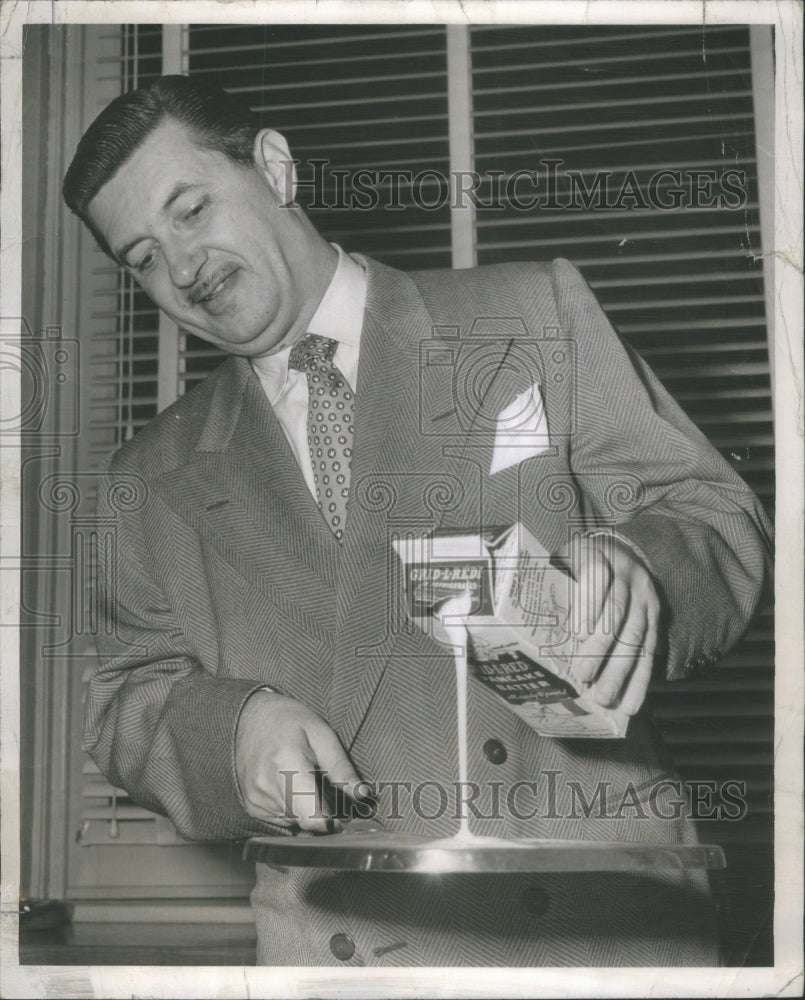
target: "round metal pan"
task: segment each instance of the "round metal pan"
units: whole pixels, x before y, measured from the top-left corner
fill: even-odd
[[[430,874],[453,873],[557,872],[665,870],[672,871],[721,868],[727,866],[721,848],[714,845],[649,844],[613,841],[608,842],[542,840],[501,841],[493,838],[456,838],[437,840],[381,831],[354,833],[346,832],[327,836],[259,837],[247,841],[244,852],[245,859],[280,867],[295,867],[372,872],[400,872]]]

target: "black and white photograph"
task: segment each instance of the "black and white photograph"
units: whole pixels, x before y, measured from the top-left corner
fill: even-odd
[[[0,457],[2,472],[3,997],[296,997],[801,996],[802,978],[803,468],[802,195],[802,5],[792,3],[115,2],[10,4],[2,9],[2,255]]]

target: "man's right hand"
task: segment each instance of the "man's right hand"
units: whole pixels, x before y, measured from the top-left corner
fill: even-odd
[[[361,782],[335,733],[321,717],[299,701],[273,692],[260,690],[251,695],[243,707],[237,727],[235,747],[236,770],[245,809],[252,817],[282,826],[298,825],[304,830],[318,833],[334,831],[334,822],[322,804],[315,773],[320,772],[333,786],[356,798],[356,788]]]

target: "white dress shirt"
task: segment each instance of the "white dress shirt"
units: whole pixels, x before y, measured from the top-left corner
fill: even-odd
[[[339,260],[330,283],[309,325],[307,332],[335,340],[338,344],[333,360],[354,393],[356,389],[360,341],[367,291],[367,280],[364,268],[335,244]],[[288,368],[290,346],[277,353],[252,359],[252,365],[289,442],[311,494],[315,498],[316,492],[307,434],[308,384],[306,373]]]

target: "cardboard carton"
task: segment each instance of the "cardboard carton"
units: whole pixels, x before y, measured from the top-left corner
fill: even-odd
[[[460,618],[467,631],[467,659],[470,673],[504,700],[508,707],[543,736],[567,738],[613,738],[625,736],[629,717],[619,709],[606,709],[593,700],[586,685],[576,680],[573,668],[579,642],[570,629],[570,594],[572,581],[567,568],[549,554],[526,527],[519,524],[477,532],[439,531],[428,537],[395,540],[394,546],[403,563],[408,616],[436,640],[449,645],[449,638],[439,619],[439,609],[450,599],[467,593],[471,611]]]

